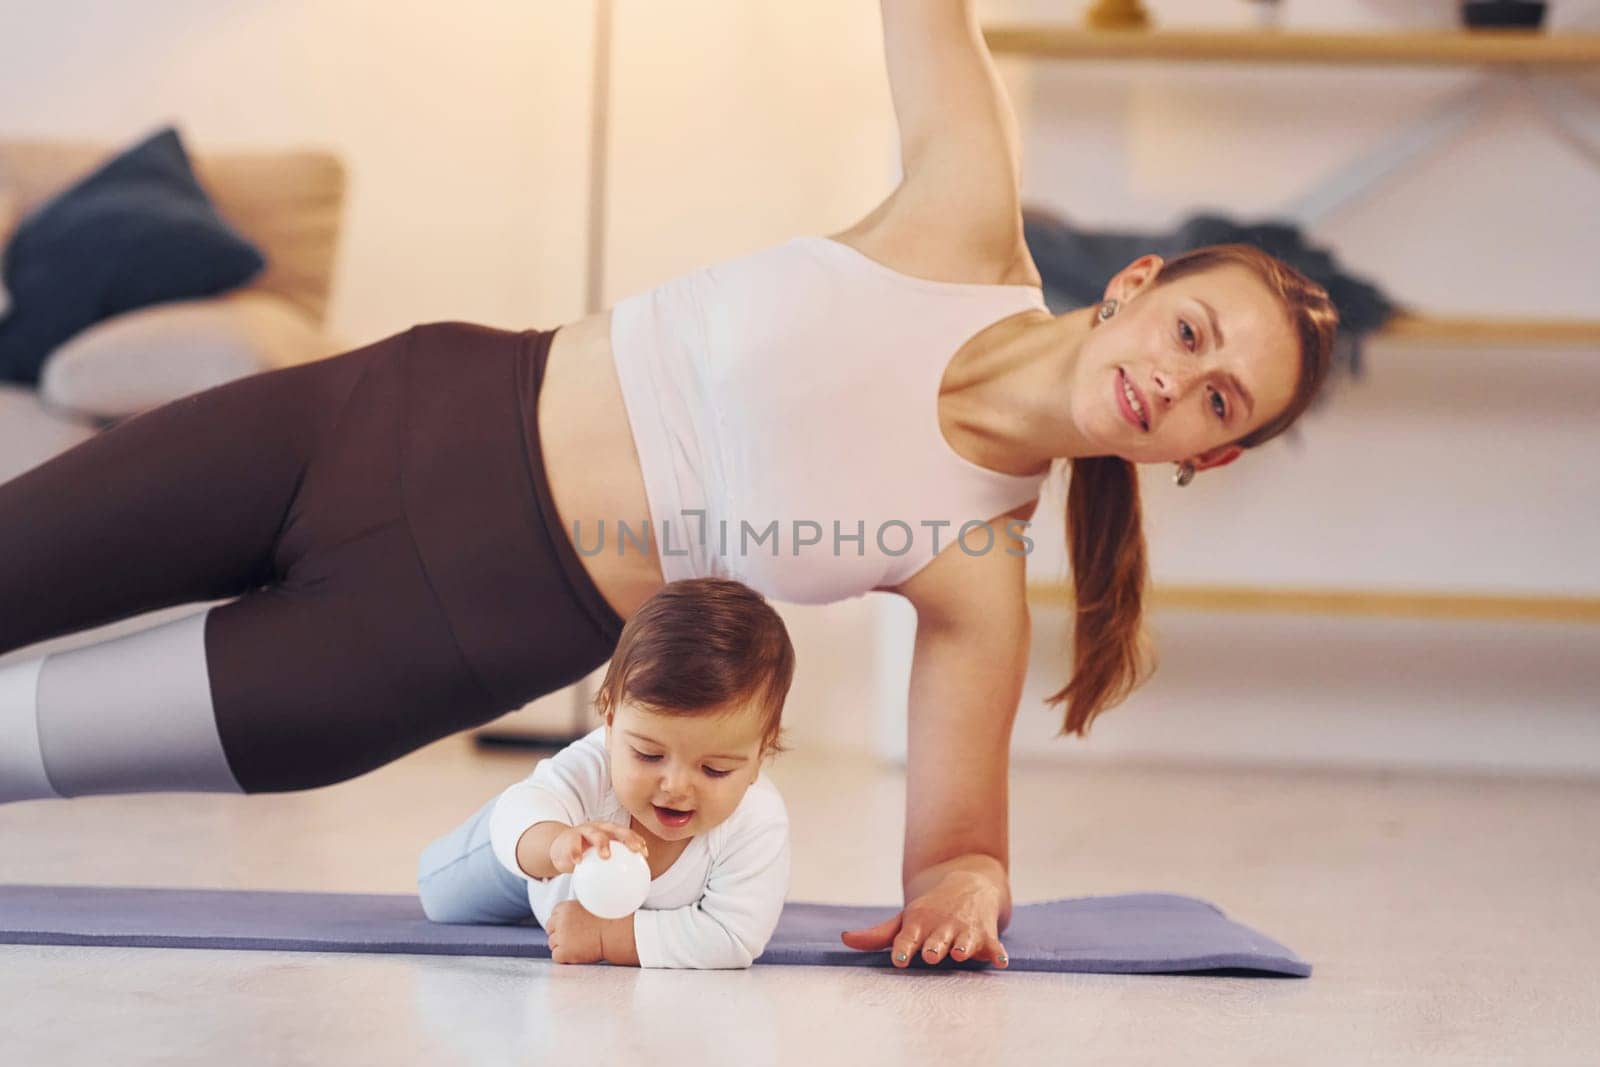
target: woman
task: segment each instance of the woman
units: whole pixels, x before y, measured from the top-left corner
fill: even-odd
[[[839,234],[798,239],[670,282],[554,332],[511,333],[460,324],[428,325],[324,362],[247,378],[134,418],[0,488],[0,652],[169,604],[238,597],[202,614],[100,645],[0,667],[0,800],[152,789],[280,791],[337,782],[578,679],[607,659],[624,619],[667,580],[708,572],[739,577],[774,599],[828,601],[880,589],[907,597],[919,616],[911,683],[903,913],[844,939],[856,949],[894,948],[894,960],[1002,959],[999,932],[1008,922],[1006,751],[1029,649],[1023,555],[1011,549],[1053,459],[1073,461],[1067,525],[1079,607],[1065,730],[1076,733],[1140,681],[1139,601],[1146,570],[1132,462],[1177,462],[1183,481],[1277,435],[1304,410],[1325,375],[1336,317],[1322,290],[1277,261],[1237,247],[1134,261],[1110,280],[1100,306],[1051,317],[1021,231],[1015,122],[967,3],[883,0],[886,57],[902,142],[903,181],[875,211]],[[597,542],[601,522],[648,515],[665,538]],[[773,519],[793,543],[726,548],[707,528],[766,531]]]

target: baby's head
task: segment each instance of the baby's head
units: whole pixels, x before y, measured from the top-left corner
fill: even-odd
[[[715,577],[670,582],[638,609],[626,623],[594,703],[607,725],[606,742],[613,784],[620,801],[639,824],[664,841],[684,840],[706,832],[732,815],[767,757],[781,751],[781,713],[794,673],[794,652],[783,621],[761,595],[740,582]]]

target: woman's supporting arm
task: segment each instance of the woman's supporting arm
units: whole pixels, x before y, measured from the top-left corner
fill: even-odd
[[[861,950],[893,946],[897,966],[925,948],[924,960],[987,958],[1005,962],[998,934],[1009,922],[1011,905],[1008,871],[1008,780],[1010,734],[1020,700],[1032,631],[1025,601],[1025,560],[995,520],[995,547],[983,555],[969,556],[957,544],[899,588],[917,608],[918,619],[909,692],[907,810],[902,876],[906,907],[899,917],[871,929],[846,935],[845,943]]]
[[[953,869],[986,876],[1004,890],[1007,882],[1009,744],[1027,666],[1031,628],[1026,606],[1023,559],[1005,556],[999,546],[984,557],[966,557],[957,546],[950,568],[936,576],[938,596],[913,597],[919,612],[909,692],[907,814],[902,880],[908,901]],[[1009,921],[1009,891],[1005,892],[1001,927]]]

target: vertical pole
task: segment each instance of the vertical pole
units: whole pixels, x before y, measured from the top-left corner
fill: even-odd
[[[591,90],[589,194],[588,207],[586,313],[593,314],[603,310],[605,298],[605,244],[607,213],[608,157],[613,10],[615,0],[595,0],[595,14]],[[590,678],[584,677],[572,685],[572,733],[575,739],[588,732],[591,697]]]
[[[613,6],[615,0],[593,0],[595,14],[592,56],[588,214],[586,251],[587,273],[585,292],[585,314],[593,314],[604,308],[606,210],[608,175],[608,152]],[[588,734],[591,697],[590,679],[586,676],[569,686],[571,724],[566,735],[504,731],[489,727],[475,732],[478,744],[560,749]]]
[[[606,209],[607,205],[610,78],[612,43],[613,0],[595,0],[595,18],[591,94],[590,177],[588,209],[586,313],[593,315],[604,307]]]

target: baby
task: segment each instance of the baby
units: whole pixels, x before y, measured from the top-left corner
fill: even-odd
[[[606,724],[538,765],[530,776],[507,789],[470,821],[424,851],[418,885],[427,917],[442,922],[516,921],[533,915],[545,929],[556,963],[609,963],[649,967],[744,968],[762,953],[776,925],[790,884],[788,817],[780,794],[760,772],[765,758],[781,751],[781,712],[793,676],[794,654],[785,625],[760,595],[737,581],[709,578],[671,582],[637,610],[625,626],[594,702]],[[587,848],[608,856],[611,847],[629,847],[646,857],[652,881],[642,908],[623,919],[599,919],[573,900],[571,873]]]

